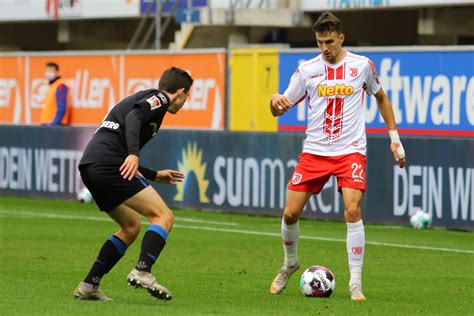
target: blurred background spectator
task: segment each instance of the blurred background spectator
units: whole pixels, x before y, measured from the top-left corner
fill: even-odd
[[[49,86],[47,91],[45,101],[42,110],[40,120],[42,125],[68,125],[70,122],[70,113],[69,90],[64,80],[59,75],[59,65],[53,62],[46,63],[45,72],[45,76],[49,83]]]

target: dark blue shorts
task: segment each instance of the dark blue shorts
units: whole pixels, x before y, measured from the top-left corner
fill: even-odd
[[[80,165],[79,169],[83,182],[91,193],[96,203],[101,211],[109,212],[121,204],[128,199],[147,187],[149,185],[145,178],[136,176],[130,181],[123,178],[119,171],[120,165],[113,164],[93,163],[92,164]]]

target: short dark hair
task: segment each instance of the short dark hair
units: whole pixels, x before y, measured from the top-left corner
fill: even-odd
[[[52,62],[48,62],[46,65],[46,67],[51,67],[55,68],[56,71],[59,71],[59,65],[56,63]]]
[[[184,88],[185,92],[187,93],[192,85],[193,81],[192,77],[185,71],[176,67],[172,67],[165,70],[161,76],[158,89],[163,90],[170,93],[175,93],[179,89]]]
[[[341,34],[343,30],[343,26],[341,20],[332,13],[330,12],[323,12],[319,17],[313,26],[313,30],[318,33],[327,33],[334,32],[334,31],[340,34]]]

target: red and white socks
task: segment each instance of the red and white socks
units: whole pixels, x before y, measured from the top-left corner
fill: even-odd
[[[298,246],[299,230],[299,222],[289,225],[285,223],[284,218],[282,218],[281,228],[282,236],[283,246],[285,257],[284,265],[288,267],[293,266],[298,262],[297,250]]]
[[[365,244],[365,232],[363,223],[362,219],[357,222],[353,223],[347,223],[347,248],[349,265],[350,275],[350,280],[349,284],[353,284],[355,283],[361,285],[361,278]]]

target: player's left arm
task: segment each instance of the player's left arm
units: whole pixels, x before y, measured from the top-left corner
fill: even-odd
[[[179,171],[166,169],[167,170],[161,170],[157,171],[143,166],[138,166],[138,173],[147,179],[154,181],[163,183],[167,183],[175,185],[179,182],[183,182],[185,175]]]
[[[185,177],[185,175],[179,171],[166,169],[167,170],[160,170],[157,172],[155,181],[164,183],[168,183],[173,185],[177,185],[178,183],[183,181]]]
[[[374,95],[376,99],[379,110],[384,120],[389,131],[389,135],[391,140],[390,148],[394,156],[394,158],[399,164],[400,168],[404,168],[406,160],[405,155],[405,151],[402,144],[398,133],[396,127],[396,123],[394,113],[390,101],[387,96],[382,87]]]

